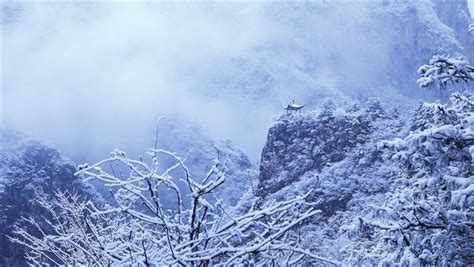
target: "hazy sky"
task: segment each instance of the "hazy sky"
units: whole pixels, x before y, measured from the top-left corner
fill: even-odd
[[[174,4],[152,3],[30,3],[3,3],[2,14],[2,124],[48,140],[67,154],[104,153],[115,147],[126,148],[146,147],[152,139],[156,118],[161,115],[173,117],[177,115],[203,126],[214,139],[230,139],[239,147],[256,159],[265,140],[267,130],[274,119],[284,112],[281,107],[293,99],[307,103],[324,94],[332,94],[343,100],[346,96],[339,90],[345,86],[345,92],[357,93],[346,84],[362,90],[373,90],[369,85],[389,74],[389,41],[374,33],[366,5],[354,4],[332,6],[324,5],[249,3],[178,3]],[[382,24],[381,33],[388,32]]]
[[[270,123],[283,112],[282,106],[296,97],[307,89],[310,84],[314,88],[329,87],[337,81],[329,68],[322,68],[323,75],[308,76],[301,68],[310,69],[303,55],[305,50],[317,52],[321,57],[310,54],[306,56],[337,63],[334,56],[352,58],[339,66],[362,70],[353,63],[363,62],[364,50],[370,54],[375,50],[362,35],[354,34],[354,27],[363,22],[346,16],[351,23],[344,23],[340,18],[347,10],[336,10],[333,17],[309,18],[306,32],[294,31],[299,26],[299,16],[305,13],[287,4],[268,10],[268,4],[258,3],[229,4],[209,3],[154,4],[108,3],[35,3],[5,4],[3,11],[3,109],[3,124],[46,139],[68,154],[87,148],[91,151],[103,151],[117,147],[125,148],[150,137],[157,116],[179,114],[205,127],[214,139],[230,139],[255,158],[259,155]],[[343,37],[363,44],[363,49],[341,41]],[[360,54],[358,61],[353,57]],[[359,77],[367,76],[361,72]]]
[[[153,126],[159,115],[185,114],[208,128],[213,136],[221,139],[232,136],[232,132],[239,128],[238,121],[246,120],[247,112],[239,117],[240,111],[229,105],[230,97],[224,99],[213,96],[213,92],[206,94],[199,87],[201,80],[210,79],[219,66],[262,42],[272,30],[261,18],[259,5],[172,4],[130,4],[124,3],[102,4],[29,4],[11,5],[4,22],[3,61],[3,108],[5,124],[49,140],[70,152],[88,145],[93,149],[103,145],[107,147],[129,143],[135,138],[143,139]],[[253,138],[254,129],[246,129],[247,138]]]

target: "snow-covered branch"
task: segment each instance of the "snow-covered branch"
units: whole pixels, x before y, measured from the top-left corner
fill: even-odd
[[[28,261],[35,265],[53,264],[58,265],[138,265],[142,266],[163,265],[196,265],[275,264],[314,262],[337,265],[337,262],[314,255],[309,251],[299,247],[299,233],[293,230],[321,211],[313,209],[314,204],[306,201],[308,194],[286,201],[273,203],[258,209],[252,209],[243,214],[234,214],[224,206],[214,191],[225,182],[225,175],[217,159],[205,177],[192,177],[186,165],[186,159],[173,152],[162,149],[154,148],[148,153],[150,157],[149,161],[129,159],[123,151],[115,150],[110,157],[92,165],[80,165],[77,174],[87,180],[95,180],[110,188],[114,195],[116,205],[100,205],[81,199],[78,195],[67,193],[58,193],[53,200],[39,199],[40,204],[49,212],[47,227],[40,227],[36,219],[27,219],[39,231],[32,233],[18,227],[12,241],[25,246],[29,249]],[[171,191],[176,199],[174,207],[163,205],[163,191]],[[168,168],[162,169],[157,159],[157,154],[168,157],[175,162]],[[125,169],[128,175],[116,175],[114,168]],[[186,184],[180,187],[177,183]]]
[[[418,84],[421,88],[428,88],[435,84],[442,89],[447,89],[448,84],[453,84],[462,82],[466,82],[470,81],[474,79],[474,69],[465,59],[461,58],[451,58],[444,56],[438,55],[434,55],[430,61],[428,65],[423,65],[417,70],[421,77],[417,80]]]

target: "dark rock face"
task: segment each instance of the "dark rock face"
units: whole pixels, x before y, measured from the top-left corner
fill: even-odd
[[[318,171],[331,162],[341,161],[346,153],[357,144],[363,142],[370,131],[369,113],[356,111],[352,112],[348,111],[341,114],[336,114],[332,107],[327,107],[318,115],[308,115],[284,117],[277,121],[269,130],[267,142],[262,152],[259,177],[258,194],[263,197],[268,194],[273,193],[281,188],[294,182],[303,174],[310,170]]]
[[[13,132],[5,130],[0,130],[0,142],[2,149],[0,160],[0,260],[0,266],[11,266],[26,265],[24,258],[24,247],[13,244],[8,240],[7,236],[11,236],[15,225],[20,226],[27,225],[21,221],[21,217],[37,217],[44,216],[44,211],[35,200],[35,196],[46,194],[53,197],[55,190],[68,190],[72,192],[80,192],[85,196],[90,196],[94,194],[92,190],[84,185],[74,174],[76,170],[73,162],[61,156],[57,150],[42,143]]]

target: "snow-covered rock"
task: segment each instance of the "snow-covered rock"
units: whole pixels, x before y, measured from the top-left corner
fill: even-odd
[[[311,114],[287,116],[280,118],[269,130],[266,144],[263,148],[260,165],[258,192],[263,197],[276,191],[296,181],[304,174],[309,171],[319,171],[326,166],[344,159],[346,153],[359,144],[364,142],[371,130],[368,113],[367,111],[355,111],[335,110],[332,104],[328,104],[320,114]]]

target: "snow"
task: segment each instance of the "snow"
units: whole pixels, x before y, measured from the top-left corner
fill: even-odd
[[[471,18],[474,18],[474,0],[467,0],[469,12],[471,16]]]
[[[291,104],[289,104],[285,107],[283,108],[287,109],[291,109],[289,110],[293,109],[297,110],[302,108],[306,105]]]
[[[460,82],[467,82],[473,79],[474,67],[470,66],[466,60],[460,57],[458,58],[451,58],[444,56],[437,55],[433,56],[428,65],[424,65],[419,68],[418,72],[421,76],[417,81],[420,87],[429,87],[435,82],[439,88],[444,89],[450,84],[454,84]]]

